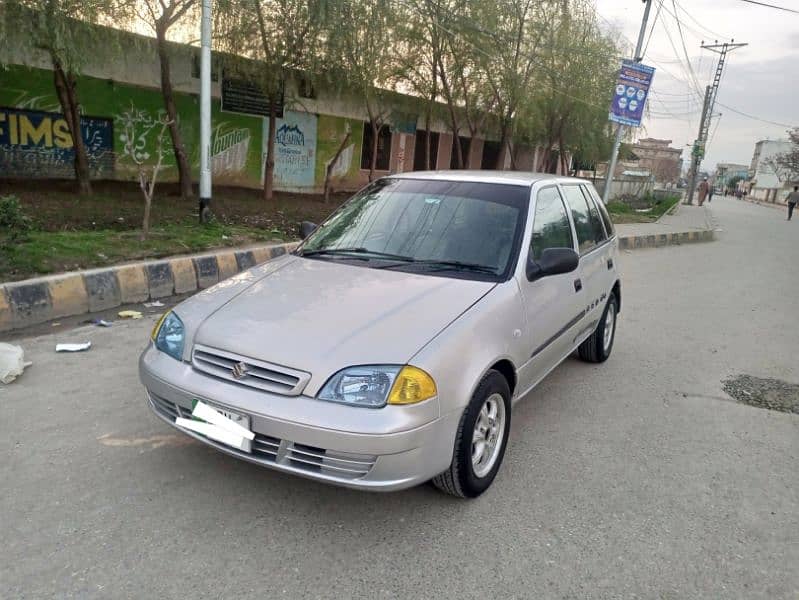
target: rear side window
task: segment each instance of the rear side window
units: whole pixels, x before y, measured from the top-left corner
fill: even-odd
[[[540,191],[537,197],[533,225],[530,252],[535,261],[540,259],[544,250],[550,248],[574,248],[571,228],[566,210],[557,187],[548,187]]]
[[[592,186],[587,186],[581,186],[585,195],[589,199],[589,203],[593,201],[598,210],[608,236],[609,237],[613,236],[615,232],[611,219],[604,204]]]
[[[564,185],[563,190],[574,221],[580,253],[584,254],[606,239],[604,230],[599,213],[594,205],[592,209],[579,186],[575,185]]]

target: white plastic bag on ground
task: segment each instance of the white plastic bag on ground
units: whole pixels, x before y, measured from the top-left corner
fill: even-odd
[[[24,361],[24,353],[21,347],[5,343],[0,343],[0,381],[4,384],[9,384],[22,374],[24,369],[33,363]]]

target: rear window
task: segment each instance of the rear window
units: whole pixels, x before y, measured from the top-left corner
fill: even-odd
[[[564,185],[563,190],[568,205],[571,210],[576,230],[580,254],[586,253],[606,239],[605,232],[597,208],[589,203],[578,185]]]
[[[611,237],[616,233],[608,212],[604,204],[592,186],[584,185],[582,188],[584,193],[589,200],[593,202],[599,212],[602,221],[605,227],[608,237]]]

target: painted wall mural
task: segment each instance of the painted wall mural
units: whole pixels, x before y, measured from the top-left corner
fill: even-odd
[[[73,178],[71,143],[53,86],[52,71],[10,65],[0,71],[0,108],[0,137],[0,176]],[[358,120],[286,110],[283,119],[279,119],[276,140],[276,189],[321,190],[327,165],[337,150],[347,129],[351,131],[350,141],[335,166],[334,175],[338,188],[353,189],[359,186],[359,162],[364,124]],[[84,139],[90,150],[90,164],[93,178],[136,180],[137,172],[125,153],[130,151],[130,141],[121,138],[125,117],[156,121],[165,108],[159,90],[138,87],[109,80],[83,76],[78,79],[78,92],[83,114],[82,123]],[[263,117],[221,112],[219,99],[212,101],[212,127],[211,158],[214,184],[258,187],[262,186],[265,128]],[[199,179],[199,99],[193,94],[175,93],[178,123],[195,177]],[[156,160],[155,135],[135,141],[135,151],[147,156],[146,160],[152,163]],[[174,156],[170,150],[164,157],[163,179],[168,182],[178,179]],[[15,128],[14,139],[10,130],[12,120]]]
[[[0,173],[12,177],[32,177],[36,178],[69,177],[74,173],[74,142],[66,122],[61,114],[50,112],[0,107]],[[112,176],[114,163],[113,148],[113,121],[109,119],[83,116],[81,120],[81,135],[86,146],[91,176],[97,178]]]
[[[317,118],[315,114],[285,110],[283,118],[276,119],[275,150],[275,185],[279,189],[315,188],[316,147],[317,137]],[[263,136],[264,144],[263,155],[266,156],[266,144],[268,133],[268,119],[264,118],[264,131]]]

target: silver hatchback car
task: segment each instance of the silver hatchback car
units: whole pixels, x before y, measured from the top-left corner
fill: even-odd
[[[397,490],[430,481],[448,494],[475,498],[490,486],[500,467],[508,443],[512,405],[576,349],[582,359],[602,363],[611,353],[621,301],[621,285],[616,265],[618,242],[605,208],[588,181],[538,174],[450,171],[402,174],[378,180],[358,193],[318,227],[306,224],[308,236],[293,253],[262,264],[189,298],[161,318],[140,361],[140,374],[152,410],[169,424],[221,451],[257,464],[321,481],[366,490]]]

